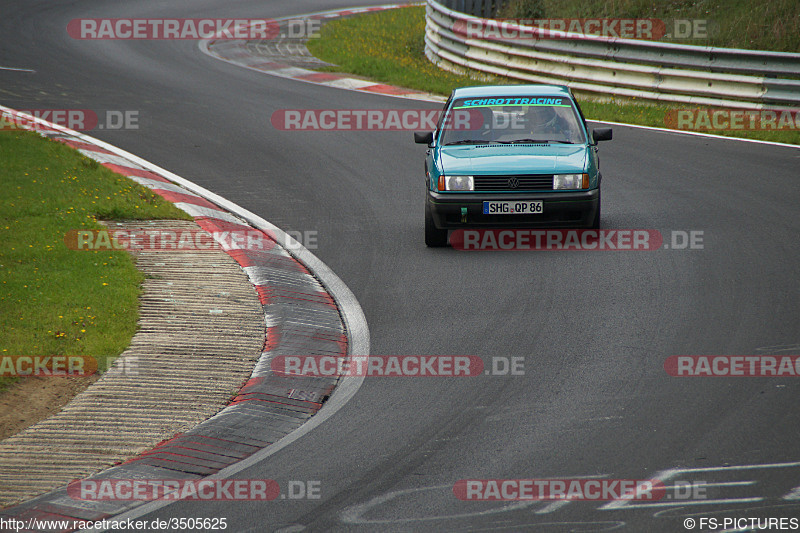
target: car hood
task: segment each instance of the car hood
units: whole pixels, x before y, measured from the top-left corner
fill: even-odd
[[[478,145],[446,146],[440,148],[440,161],[443,174],[514,174],[523,173],[527,174],[550,173],[580,173],[585,171],[589,147],[581,144],[570,145],[558,144],[549,145]]]

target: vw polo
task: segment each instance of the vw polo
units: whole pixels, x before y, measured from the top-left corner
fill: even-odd
[[[595,129],[590,134],[579,106],[567,86],[551,85],[508,85],[458,88],[454,90],[445,105],[435,132],[415,132],[415,142],[428,145],[425,166],[427,192],[425,211],[425,241],[428,246],[446,246],[449,230],[467,228],[600,228],[601,180],[597,142],[612,139],[612,129]]]

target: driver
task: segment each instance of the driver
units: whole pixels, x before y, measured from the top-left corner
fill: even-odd
[[[534,105],[528,107],[524,115],[531,132],[540,132],[551,131],[557,122],[558,117],[552,106],[538,106]]]
[[[565,121],[561,119],[553,106],[541,106],[533,105],[528,107],[523,115],[525,122],[527,128],[532,135],[541,135],[554,134],[562,137],[566,140],[572,142],[573,133]]]

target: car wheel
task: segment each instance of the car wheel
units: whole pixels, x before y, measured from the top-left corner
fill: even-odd
[[[436,228],[430,208],[426,204],[425,213],[425,242],[428,247],[442,247],[447,245],[448,231]]]
[[[601,197],[598,191],[598,198],[597,209],[596,214],[592,223],[589,229],[600,229],[601,225]]]

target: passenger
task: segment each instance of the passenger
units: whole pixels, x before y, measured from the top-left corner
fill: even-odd
[[[475,138],[488,142],[494,140],[495,140],[494,123],[494,113],[490,107],[481,107],[476,110],[480,113],[480,118],[471,117],[471,123],[477,122],[481,122],[479,126],[476,130],[479,136]]]

